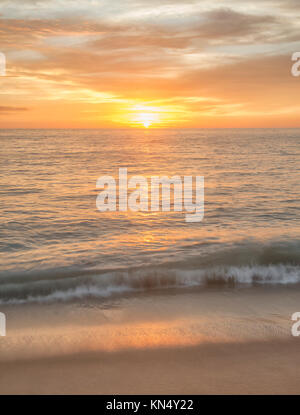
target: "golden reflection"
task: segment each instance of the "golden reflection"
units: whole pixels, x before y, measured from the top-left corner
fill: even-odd
[[[195,332],[191,326],[191,321],[184,318],[169,322],[164,321],[162,322],[152,321],[127,324],[126,326],[122,325],[102,326],[94,330],[93,336],[89,336],[89,342],[85,345],[88,349],[98,351],[114,351],[130,349],[148,349],[170,347],[194,346],[199,344],[220,341],[207,333],[199,331]],[[224,337],[221,339],[224,341],[229,340]],[[105,338],[105,344],[103,341]]]

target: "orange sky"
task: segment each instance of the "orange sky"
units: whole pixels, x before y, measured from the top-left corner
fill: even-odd
[[[0,51],[7,55],[6,77],[0,76],[0,128],[44,128],[159,127],[300,127],[300,77],[291,76],[292,54],[300,49],[300,0],[237,0],[212,2],[207,0],[109,0],[0,0]]]

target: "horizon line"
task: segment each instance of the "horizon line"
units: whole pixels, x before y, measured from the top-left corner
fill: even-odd
[[[122,127],[15,127],[17,128],[11,127],[0,127],[0,131],[3,130],[140,130],[144,131],[157,130],[182,130],[203,129],[210,130],[233,129],[237,129],[235,130],[242,129],[300,129],[300,126],[290,126],[286,127],[154,127],[150,128]]]

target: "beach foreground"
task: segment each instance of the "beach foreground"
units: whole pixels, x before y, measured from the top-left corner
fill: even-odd
[[[272,341],[241,344],[217,344],[191,347],[117,352],[113,353],[98,353],[19,362],[1,363],[1,375],[0,388],[2,394],[234,394],[299,394],[300,374],[298,368],[300,363],[299,344],[295,342]]]
[[[278,288],[274,289],[253,288],[238,290],[234,289],[178,292],[159,292],[150,296],[143,295],[105,301],[101,303],[92,300],[74,303],[6,307],[8,326],[7,337],[0,339],[0,394],[7,394],[266,394],[298,394],[300,387],[300,373],[298,369],[300,363],[299,338],[291,335],[291,314],[296,312],[300,294],[298,288]]]

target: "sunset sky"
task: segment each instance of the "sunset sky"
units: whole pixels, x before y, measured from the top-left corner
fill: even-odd
[[[228,1],[190,0],[24,0],[0,0],[0,51],[7,56],[7,77],[0,77],[0,128],[39,128],[164,127],[300,127],[300,78],[291,76],[292,54],[300,49],[300,0],[234,0]]]

